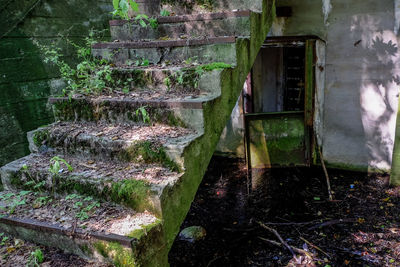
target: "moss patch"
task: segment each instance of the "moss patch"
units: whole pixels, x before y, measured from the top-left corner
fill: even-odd
[[[156,220],[154,223],[146,225],[143,226],[143,228],[134,230],[135,231],[130,232],[127,236],[139,240],[144,236],[148,234],[151,230],[161,224],[161,220]]]
[[[148,200],[149,196],[152,194],[151,189],[149,184],[143,181],[133,180],[127,180],[120,182],[116,183],[112,183],[110,195],[112,200],[118,202],[122,202],[134,209],[138,211],[142,211],[148,209],[153,210],[152,204]]]
[[[49,139],[50,135],[49,130],[46,128],[41,128],[43,129],[38,129],[33,135],[33,141],[36,146],[39,147],[46,141]]]
[[[178,165],[168,157],[163,147],[155,145],[148,141],[142,141],[136,143],[130,147],[126,150],[120,153],[120,158],[123,160],[131,161],[139,163],[142,162],[147,164],[154,163],[159,163],[173,171],[179,171]]]
[[[94,245],[95,248],[103,257],[111,259],[115,266],[121,267],[124,266],[139,266],[136,261],[132,252],[130,248],[124,248],[121,244],[114,242],[110,243],[100,242],[96,242]]]

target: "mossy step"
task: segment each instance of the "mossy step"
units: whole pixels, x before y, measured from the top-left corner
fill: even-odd
[[[190,15],[184,15],[161,17],[157,18],[158,27],[154,29],[150,27],[143,27],[134,20],[113,20],[109,21],[110,27],[112,41],[118,40],[123,41],[153,40],[158,39],[170,39],[189,38],[205,36],[211,37],[226,36],[250,36],[250,11],[232,11],[230,12],[219,12]]]
[[[208,64],[196,64],[196,57],[180,65],[172,65],[168,66],[162,65],[155,65],[142,67],[136,66],[128,66],[116,67],[112,69],[112,76],[118,87],[123,89],[118,92],[114,92],[120,95],[145,99],[176,99],[199,98],[207,96],[220,94],[220,76],[222,69],[231,68],[231,65],[220,62],[215,62]]]
[[[134,163],[94,160],[90,158],[83,158],[66,155],[59,155],[49,152],[40,154],[36,153],[17,160],[6,165],[0,168],[0,173],[3,187],[8,190],[13,190],[20,189],[52,192],[59,195],[63,195],[75,193],[94,197],[122,204],[139,212],[147,210],[159,215],[161,214],[161,208],[160,199],[165,187],[177,182],[182,175],[158,164]]]
[[[56,120],[67,121],[101,121],[111,123],[125,123],[136,124],[145,121],[152,123],[161,123],[172,126],[177,126],[194,129],[201,134],[203,130],[203,103],[211,99],[207,97],[181,100],[143,100],[135,98],[125,97],[98,96],[96,97],[78,97],[68,98],[64,97],[54,98],[50,98],[49,101],[53,106],[53,110]],[[143,109],[146,112],[144,116]]]
[[[139,163],[143,162],[148,163],[157,163],[176,171],[184,169],[182,155],[184,150],[187,145],[199,136],[194,130],[177,127],[161,124],[140,124],[134,125],[117,123],[113,124],[98,122],[56,122],[54,124],[37,129],[28,133],[28,138],[30,150],[34,153],[50,149],[54,149],[59,153],[74,155],[92,159],[126,161]]]
[[[84,258],[104,262],[109,262],[119,266],[137,266],[146,261],[148,257],[153,257],[158,251],[162,242],[161,221],[149,212],[139,213],[117,205],[81,195],[73,194],[63,197],[56,196],[42,192],[24,191],[0,191],[0,231],[28,241],[35,242],[47,246],[56,247]]]
[[[150,64],[175,63],[181,63],[194,58],[201,64],[206,64],[214,62],[222,62],[236,66],[236,53],[235,36],[228,36],[226,37],[217,37],[190,39],[146,41],[147,42],[119,42],[99,43],[92,45],[92,52],[93,56],[105,59],[118,65],[128,65],[138,61],[149,62]]]

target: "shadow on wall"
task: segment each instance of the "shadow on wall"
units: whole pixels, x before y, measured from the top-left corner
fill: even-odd
[[[397,39],[395,33],[391,30],[386,29],[382,30],[381,18],[374,17],[367,15],[357,15],[352,17],[352,19],[350,31],[355,42],[354,46],[361,50],[363,55],[359,61],[361,66],[359,78],[361,118],[365,135],[368,165],[371,168],[384,169],[389,170],[391,165],[394,140],[399,87],[400,83],[400,57]]]

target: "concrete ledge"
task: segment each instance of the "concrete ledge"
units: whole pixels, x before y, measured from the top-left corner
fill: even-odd
[[[160,41],[138,42],[127,42],[97,43],[92,46],[93,49],[113,49],[124,48],[131,49],[150,48],[173,47],[197,46],[200,45],[221,44],[230,43],[235,43],[237,37],[233,36],[227,37],[217,37],[197,39],[176,40]]]
[[[92,233],[85,232],[81,229],[75,229],[75,232],[57,225],[51,225],[47,223],[42,222],[30,219],[23,219],[7,217],[2,217],[4,218],[0,218],[0,230],[2,224],[12,225],[14,227],[23,227],[27,229],[38,231],[45,233],[54,233],[60,235],[66,235],[70,237],[83,239],[86,240],[94,240],[110,242],[116,242],[127,248],[132,248],[132,243],[137,241],[136,239],[124,236],[113,234],[108,233],[108,234],[103,233],[91,232]]]

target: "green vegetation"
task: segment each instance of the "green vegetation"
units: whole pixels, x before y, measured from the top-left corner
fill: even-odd
[[[169,4],[186,8],[190,10],[194,8],[195,4],[196,5],[200,6],[210,11],[212,11],[214,7],[214,0],[199,0],[189,1],[171,0],[161,0],[162,4]]]
[[[135,1],[131,0],[113,0],[113,6],[114,10],[112,13],[113,17],[117,16],[123,19],[129,19],[129,10],[131,7],[131,10],[135,12],[139,12],[139,7],[137,3]]]
[[[33,141],[36,146],[39,147],[47,140],[49,139],[50,134],[48,130],[49,129],[44,128],[36,131],[33,136]]]
[[[126,180],[116,183],[112,183],[111,194],[111,200],[118,202],[122,202],[135,210],[142,211],[146,209],[153,208],[149,202],[148,204],[148,197],[151,192],[150,185],[144,181],[136,180]]]
[[[30,256],[27,263],[27,266],[30,266],[39,267],[42,262],[43,264],[44,258],[43,252],[39,249],[34,250],[36,251],[31,252]]]
[[[169,158],[166,153],[164,148],[161,146],[157,146],[148,141],[140,141],[128,148],[125,152],[121,152],[121,159],[128,161],[141,162],[149,164],[154,163],[159,163],[173,171],[179,171],[179,168],[176,163]]]
[[[114,243],[96,242],[94,245],[95,249],[104,257],[107,258],[111,258],[115,266],[119,267],[128,266],[135,267],[133,266],[138,266],[134,258],[134,256],[131,249],[129,248],[125,249],[121,244],[113,242]]]
[[[45,63],[50,63],[58,67],[62,78],[66,84],[66,88],[63,89],[63,94],[71,97],[74,93],[89,94],[98,94],[106,90],[110,90],[114,83],[111,74],[111,67],[105,59],[99,59],[92,56],[92,45],[96,42],[95,33],[91,32],[88,37],[85,38],[85,45],[83,46],[79,45],[68,39],[65,40],[76,49],[78,59],[82,61],[74,67],[64,61],[64,56],[61,52],[61,48],[53,46],[47,46],[41,45],[37,42],[35,42],[44,55],[45,59],[44,60]]]

